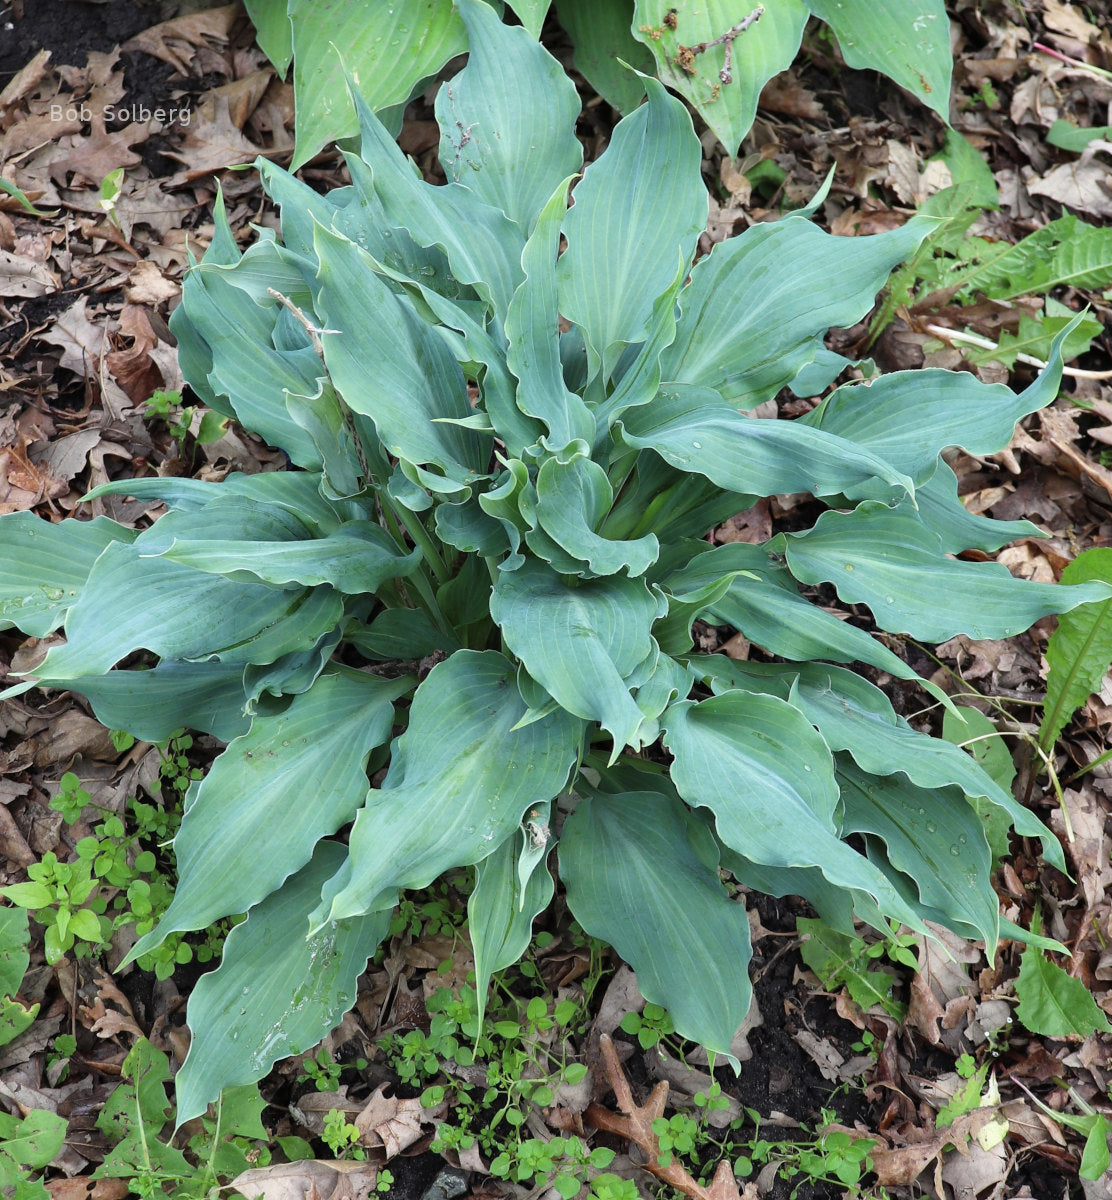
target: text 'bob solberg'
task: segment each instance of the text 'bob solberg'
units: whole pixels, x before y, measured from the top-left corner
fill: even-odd
[[[189,107],[158,107],[152,110],[143,103],[133,105],[105,105],[100,111],[105,122],[117,122],[143,124],[153,120],[165,125],[176,123],[184,128],[190,124],[191,114]],[[86,124],[92,120],[93,110],[85,103],[67,105],[51,104],[49,118],[53,121],[79,121]]]

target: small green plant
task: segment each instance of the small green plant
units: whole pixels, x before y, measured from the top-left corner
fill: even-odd
[[[298,1076],[299,1083],[311,1080],[318,1092],[335,1091],[339,1084],[342,1072],[346,1069],[361,1070],[367,1068],[367,1060],[359,1058],[348,1064],[337,1063],[328,1052],[322,1049],[313,1057],[306,1057],[303,1061],[304,1073]]]
[[[868,606],[879,630],[925,640],[1008,637],[1047,615],[1109,599],[1109,584],[1047,585],[1014,578],[1003,564],[957,557],[1000,548],[1016,531],[965,511],[944,450],[989,454],[1007,444],[1017,420],[1055,399],[1062,365],[1057,341],[1045,372],[1020,395],[961,373],[916,370],[842,385],[800,419],[754,420],[749,413],[787,388],[819,395],[846,365],[822,340],[831,325],[852,326],[928,229],[917,220],[883,235],[845,239],[821,233],[802,210],[696,253],[709,211],[699,142],[686,107],[647,77],[647,102],[622,118],[602,155],[584,169],[577,87],[543,46],[480,0],[456,0],[473,52],[436,97],[445,185],[426,184],[355,89],[360,136],[345,146],[353,183],[323,196],[268,161],[259,166],[283,224],[241,252],[219,206],[209,251],[187,276],[172,321],[184,377],[203,405],[285,451],[292,469],[209,481],[172,477],[115,480],[93,492],[164,500],[169,512],[141,532],[102,518],[49,523],[26,511],[0,516],[0,619],[38,637],[65,628],[28,681],[81,692],[106,725],[156,743],[185,726],[227,744],[196,782],[173,843],[178,874],[173,901],[128,960],[235,914],[249,913],[189,995],[190,1052],[176,1082],[180,1121],[202,1113],[224,1088],[260,1078],[277,1059],[318,1044],[354,1001],[356,980],[390,929],[399,895],[473,868],[467,920],[477,977],[465,1016],[446,1005],[410,1059],[422,1085],[437,1054],[478,1052],[492,975],[520,959],[559,879],[569,908],[587,935],[606,941],[635,969],[646,1000],[667,1010],[677,1034],[724,1057],[751,1003],[749,918],[723,881],[809,898],[828,925],[852,937],[854,915],[883,930],[942,922],[995,950],[1002,926],[979,804],[1043,843],[1049,861],[1065,867],[1058,840],[959,748],[911,727],[879,688],[839,663],[862,662],[902,680],[919,678],[887,644],[813,602],[807,589],[829,583],[843,604]],[[809,492],[813,522],[755,544],[714,545],[707,532],[766,495]],[[742,662],[694,647],[693,621],[740,631],[777,661]],[[522,1108],[499,1101],[502,1123]]]
[[[162,420],[167,426],[172,438],[182,448],[190,434],[197,408],[193,406],[183,405],[181,391],[157,389],[146,402],[144,413],[145,418]],[[197,443],[204,444],[216,441],[224,434],[227,420],[217,413],[207,410],[202,413],[195,437]]]
[[[674,1025],[666,1009],[657,1004],[646,1004],[641,1013],[632,1012],[625,1015],[619,1026],[625,1033],[636,1036],[642,1049],[650,1049],[656,1046],[665,1038],[675,1033]]]
[[[15,904],[32,912],[36,921],[44,926],[47,961],[54,962],[71,950],[81,959],[99,954],[119,927],[133,927],[139,938],[150,932],[172,903],[174,888],[172,876],[159,869],[157,855],[143,843],[160,846],[171,839],[180,822],[184,791],[203,774],[186,757],[193,738],[177,729],[160,748],[160,783],[171,791],[165,807],[133,798],[128,801],[129,820],[103,808],[104,819],[93,826],[93,833],[75,843],[75,860],[63,863],[52,851],[28,868],[28,883],[13,885],[1,893]],[[139,966],[165,980],[177,966],[193,961],[207,962],[218,956],[228,924],[221,920],[190,941],[175,933],[139,958]],[[75,773],[66,772],[50,805],[69,825],[77,822],[91,808],[97,807]],[[128,735],[113,731],[117,747],[126,751]]]
[[[255,1085],[230,1089],[217,1098],[214,1116],[202,1115],[200,1130],[190,1140],[186,1154],[163,1139],[163,1131],[173,1111],[165,1090],[171,1078],[168,1057],[145,1039],[138,1040],[123,1063],[121,1084],[110,1095],[97,1120],[97,1126],[112,1148],[91,1178],[126,1179],[132,1195],[148,1200],[164,1200],[168,1187],[179,1200],[201,1200],[222,1182],[253,1166],[265,1166],[270,1160],[267,1133],[260,1120],[264,1103]]]
[[[332,1109],[325,1115],[322,1139],[336,1158],[349,1158],[355,1160],[364,1160],[367,1154],[360,1144],[360,1131],[354,1124],[347,1122],[343,1111]]]
[[[866,1010],[877,1003],[893,1016],[901,1019],[906,1007],[892,995],[899,978],[893,971],[878,965],[885,958],[892,966],[901,966],[914,971],[918,969],[918,959],[914,949],[918,939],[915,934],[900,931],[896,923],[890,922],[883,937],[868,941],[854,934],[846,934],[827,925],[821,919],[797,918],[797,929],[804,937],[800,955],[826,988],[845,986],[853,1000]],[[859,1053],[867,1049],[863,1036]]]

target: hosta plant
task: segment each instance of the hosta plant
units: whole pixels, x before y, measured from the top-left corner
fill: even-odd
[[[1055,397],[1060,359],[1021,395],[963,374],[921,370],[843,386],[801,420],[753,419],[752,410],[787,386],[814,396],[844,365],[822,345],[824,331],[862,318],[890,271],[924,236],[921,224],[853,240],[825,235],[802,213],[750,229],[692,263],[708,211],[697,138],[684,105],[646,78],[647,102],[620,121],[604,154],[583,171],[576,88],[538,42],[478,0],[461,0],[471,57],[436,98],[446,185],[425,183],[357,94],[361,138],[346,151],[352,184],[322,196],[269,162],[258,167],[281,212],[281,241],[266,230],[242,253],[221,216],[205,259],[189,272],[173,323],[185,378],[204,403],[286,451],[289,469],[210,482],[176,478],[121,480],[96,490],[164,501],[169,512],[141,533],[104,518],[50,524],[25,513],[0,518],[0,618],[39,638],[63,629],[34,673],[40,684],[82,693],[104,723],[156,742],[184,724],[228,743],[203,780],[192,785],[175,847],[180,884],[169,911],[129,956],[230,914],[249,914],[228,936],[221,967],[199,980],[188,1003],[193,1045],[178,1079],[179,1121],[197,1114],[223,1087],[258,1079],[277,1058],[310,1048],[339,1020],[400,896],[464,865],[476,869],[468,915],[478,986],[521,954],[559,876],[574,918],[633,965],[644,997],[667,1008],[679,1033],[723,1055],[750,1004],[748,920],[729,878],[755,888],[807,896],[830,926],[942,923],[993,948],[1002,932],[981,813],[1002,812],[1061,865],[1059,845],[962,751],[898,718],[883,692],[841,663],[864,663],[903,680],[915,677],[888,645],[828,612],[807,589],[830,583],[843,601],[868,607],[878,628],[923,639],[1008,637],[1045,615],[1109,596],[1106,585],[1054,586],[1015,580],[1001,564],[953,557],[1038,531],[967,514],[941,451],[957,444],[978,455],[1004,447],[1017,420]],[[812,525],[757,544],[712,544],[707,531],[766,496],[806,491],[825,507]],[[751,663],[693,650],[694,619],[739,630],[767,654]]]

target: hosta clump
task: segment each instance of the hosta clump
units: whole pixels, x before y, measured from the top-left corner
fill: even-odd
[[[386,931],[401,889],[424,887],[450,868],[476,867],[468,914],[479,986],[521,954],[559,874],[576,920],[632,963],[645,998],[668,1008],[678,1032],[724,1055],[750,1003],[748,921],[720,872],[757,889],[807,896],[830,924],[938,921],[994,947],[1001,928],[980,811],[1002,809],[1024,835],[1047,831],[957,748],[911,729],[877,688],[838,663],[864,662],[906,680],[911,670],[880,642],[808,601],[798,586],[831,582],[844,602],[867,604],[880,628],[924,639],[1009,636],[1040,618],[1110,594],[1100,583],[1061,588],[1015,580],[1003,566],[951,557],[1037,530],[968,515],[940,451],[953,444],[983,454],[1004,446],[1016,420],[1054,398],[1060,360],[1021,396],[965,375],[925,370],[842,387],[800,421],[757,420],[746,414],[787,385],[806,395],[822,389],[843,363],[822,346],[824,330],[861,319],[893,266],[922,238],[919,224],[867,239],[825,236],[802,214],[750,229],[691,264],[707,213],[698,142],[685,108],[655,82],[582,177],[575,88],[548,53],[478,0],[462,0],[471,58],[436,98],[445,186],[427,185],[363,104],[349,185],[322,197],[270,163],[259,167],[282,216],[282,241],[265,232],[242,254],[222,220],[173,320],[185,377],[204,402],[285,450],[291,469],[212,482],[165,478],[123,481],[98,490],[164,500],[170,512],[141,534],[104,519],[50,525],[24,514],[3,518],[3,618],[38,637],[65,626],[36,673],[42,683],[84,693],[103,722],[156,742],[184,724],[229,743],[191,792],[175,847],[180,882],[172,906],[132,958],[171,934],[248,912],[190,998],[191,1051],[178,1080],[179,1119],[195,1116],[222,1087],[259,1078],[275,1059],[313,1046],[353,1001],[355,981]],[[710,545],[706,531],[765,495],[806,491],[828,506],[811,528],[756,544]],[[735,627],[781,663],[745,663],[692,651],[694,619]]]

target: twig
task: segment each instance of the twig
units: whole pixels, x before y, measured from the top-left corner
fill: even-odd
[[[733,42],[759,20],[765,11],[764,5],[758,5],[753,11],[719,37],[693,46],[677,45],[676,63],[689,73],[694,74],[693,60],[698,55],[717,45],[724,45],[725,49],[724,65],[719,74],[719,80],[724,84],[732,83],[732,52]]]
[[[932,324],[925,324],[924,329],[947,342],[957,342],[969,344],[988,350],[999,350],[998,344],[981,336]],[[1112,371],[1091,371],[1086,369],[1063,366],[1063,374],[1077,378],[1095,380],[1103,380],[1112,378]],[[1017,352],[1016,356],[1017,360],[1041,370],[1048,366],[1045,361],[1022,352]]]

